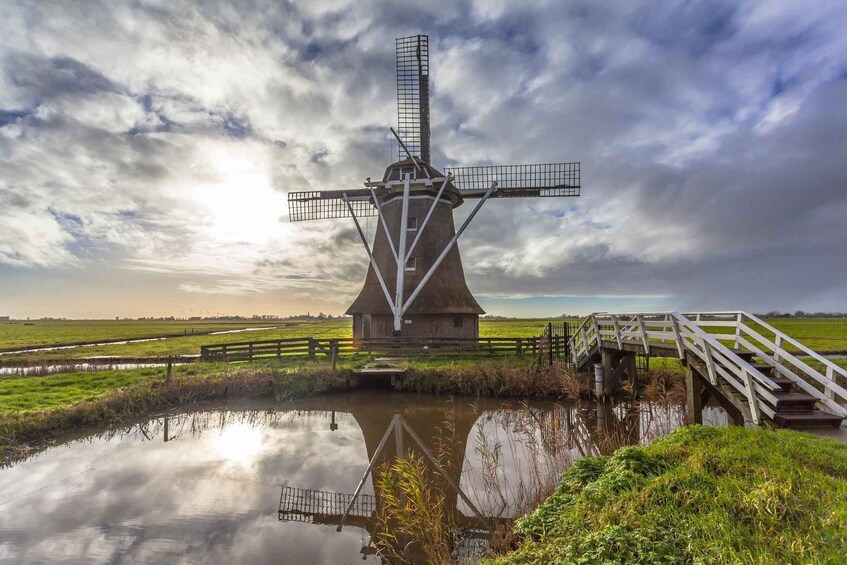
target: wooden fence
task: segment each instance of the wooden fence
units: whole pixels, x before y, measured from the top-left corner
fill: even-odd
[[[303,357],[314,358],[320,354],[335,360],[340,356],[356,354],[385,354],[411,356],[422,355],[459,355],[520,356],[527,355],[548,357],[552,354],[557,358],[567,359],[567,336],[545,336],[514,338],[495,337],[485,338],[373,338],[355,339],[351,338],[331,339],[297,338],[231,343],[201,346],[201,361],[226,361],[249,360],[261,358]]]

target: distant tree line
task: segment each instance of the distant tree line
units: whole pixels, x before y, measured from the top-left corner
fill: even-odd
[[[847,313],[841,312],[807,312],[800,310],[798,310],[792,313],[786,312],[782,312],[774,310],[763,314],[755,314],[759,317],[774,318],[847,318]]]

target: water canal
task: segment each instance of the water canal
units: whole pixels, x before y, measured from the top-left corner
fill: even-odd
[[[639,402],[565,404],[438,397],[375,391],[355,391],[279,405],[269,401],[247,401],[180,411],[117,428],[96,430],[67,437],[31,458],[0,470],[0,560],[5,562],[262,563],[315,563],[380,562],[372,538],[376,525],[371,511],[380,505],[370,476],[340,533],[337,525],[382,438],[386,437],[384,457],[412,448],[419,453],[418,440],[440,459],[471,505],[454,493],[445,501],[454,523],[468,532],[482,531],[473,509],[485,516],[488,527],[526,511],[540,490],[547,489],[575,458],[609,452],[622,445],[647,443],[682,424],[682,408]],[[455,553],[460,561],[472,560],[486,549],[486,535],[468,535],[457,542]],[[417,436],[385,432],[398,415]],[[720,423],[722,412],[717,408],[711,413],[714,423]]]

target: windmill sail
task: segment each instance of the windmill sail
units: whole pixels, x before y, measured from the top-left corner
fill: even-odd
[[[580,196],[580,162],[564,163],[477,166],[446,168],[444,173],[453,174],[453,184],[465,198],[481,198],[493,181],[497,181],[497,190],[492,197],[561,197]]]
[[[359,217],[376,216],[378,212],[374,205],[370,191],[366,189],[345,190],[309,191],[288,193],[289,221],[301,221],[351,217],[349,208],[342,198],[345,193],[355,213]]]
[[[430,148],[429,63],[428,35],[416,35],[396,39],[397,104],[398,114],[398,135],[412,155],[428,163],[431,159]],[[407,158],[401,146],[398,150],[399,160]]]

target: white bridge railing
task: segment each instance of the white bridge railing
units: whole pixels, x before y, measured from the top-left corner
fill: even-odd
[[[601,345],[622,350],[628,344],[649,355],[652,347],[675,347],[678,358],[684,359],[688,353],[703,362],[711,384],[727,383],[747,399],[753,423],[760,424],[762,413],[772,419],[777,401],[775,394],[782,390],[774,381],[732,350],[749,351],[770,367],[774,376],[791,380],[797,387],[815,397],[820,406],[837,415],[847,416],[847,390],[837,382],[837,378],[847,379],[847,371],[755,316],[744,312],[704,312],[696,313],[664,312],[619,314],[595,313],[585,318],[570,339],[569,346],[573,363],[577,365]],[[803,358],[813,359],[824,366],[822,371],[810,366]]]

